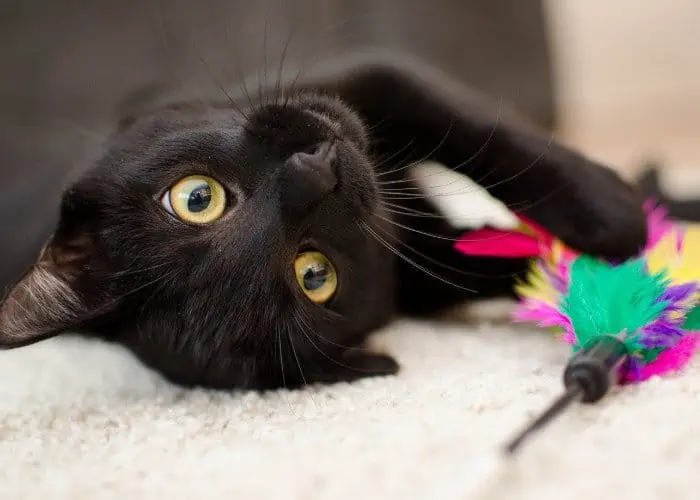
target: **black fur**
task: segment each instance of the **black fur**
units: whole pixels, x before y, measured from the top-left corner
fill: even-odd
[[[638,184],[643,194],[659,203],[663,204],[668,211],[669,217],[688,222],[700,222],[700,198],[679,200],[664,191],[660,183],[659,174],[659,166],[651,162],[638,178]]]
[[[324,78],[260,96],[259,100],[168,106],[124,120],[99,162],[64,194],[59,225],[36,264],[3,302],[0,320],[0,344],[15,348],[68,330],[101,337],[128,346],[143,361],[179,384],[262,389],[316,382],[336,382],[397,372],[398,364],[389,357],[362,349],[363,340],[398,314],[427,315],[469,299],[511,294],[514,276],[522,274],[526,262],[462,257],[451,248],[458,229],[450,226],[410,180],[409,165],[428,158],[469,175],[499,199],[532,218],[577,249],[607,257],[626,258],[641,249],[647,234],[640,196],[612,171],[553,141],[429,69],[412,65],[374,63],[355,66],[334,78]],[[179,178],[198,172],[212,176],[225,185],[232,203],[223,218],[211,226],[190,226],[172,217],[157,200]],[[321,249],[337,266],[340,282],[336,296],[324,307],[312,303],[300,292],[293,274],[293,258],[303,248]],[[296,152],[313,150],[320,143],[335,143],[335,184],[325,185],[313,171],[290,168],[289,158]]]

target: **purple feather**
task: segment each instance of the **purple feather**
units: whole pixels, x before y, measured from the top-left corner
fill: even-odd
[[[566,267],[563,265],[558,265],[556,270],[554,270],[548,266],[539,266],[547,277],[550,283],[557,292],[563,295],[567,293],[569,286]]]
[[[682,338],[685,333],[682,328],[683,318],[674,319],[673,314],[679,312],[683,312],[687,309],[689,300],[697,291],[697,284],[691,283],[668,287],[660,297],[657,302],[666,304],[665,308],[661,315],[656,320],[642,328],[639,333],[640,341],[646,348],[668,348],[672,347]]]
[[[625,372],[625,379],[628,380],[635,381],[640,380],[643,374],[643,370],[644,364],[642,359],[635,357],[630,357],[628,364],[628,368]]]
[[[685,310],[687,305],[683,304],[690,299],[698,290],[698,284],[694,282],[691,282],[669,287],[665,291],[659,298],[659,302],[668,302],[667,312],[672,307],[674,311]]]
[[[658,347],[668,348],[674,345],[683,337],[685,333],[682,329],[682,325],[677,323],[671,323],[660,319],[642,328],[640,332],[640,341],[648,348],[660,348]]]

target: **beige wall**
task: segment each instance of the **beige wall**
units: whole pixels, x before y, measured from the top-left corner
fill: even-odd
[[[562,133],[565,138],[595,156],[623,167],[635,164],[638,158],[647,153],[657,154],[677,165],[696,165],[700,170],[700,0],[548,0],[548,18],[553,40],[557,82],[563,122]]]

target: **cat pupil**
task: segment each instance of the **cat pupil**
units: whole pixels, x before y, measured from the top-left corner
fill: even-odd
[[[314,266],[310,266],[303,275],[303,282],[306,289],[311,291],[319,289],[326,283],[328,275],[328,268],[324,265],[316,265]]]
[[[211,189],[208,185],[204,184],[192,190],[189,196],[187,206],[189,211],[195,213],[203,211],[210,205],[211,199]]]

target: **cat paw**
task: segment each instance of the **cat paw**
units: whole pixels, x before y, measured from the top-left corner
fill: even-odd
[[[532,214],[533,218],[569,246],[580,252],[612,260],[624,260],[638,255],[647,243],[647,221],[643,206],[643,198],[634,187],[627,183],[614,172],[602,167],[590,166],[577,177],[569,180],[569,188],[562,191],[545,206],[537,207]]]
[[[637,256],[645,247],[648,235],[647,221],[643,206],[643,200],[633,188],[614,175],[609,175],[607,181],[597,186],[590,186],[588,192],[582,194],[586,201],[581,204],[580,210],[574,219],[573,229],[566,242],[573,247],[586,253],[609,259],[622,260]]]
[[[398,373],[400,369],[399,364],[391,357],[387,355],[374,353],[366,350],[359,349],[350,349],[337,359],[329,360],[322,372],[314,373],[314,382],[327,383],[352,382],[361,379],[371,377],[394,375]]]
[[[399,364],[390,356],[382,354],[377,354],[359,350],[352,350],[347,352],[343,359],[343,363],[352,368],[351,370],[366,374],[364,376],[372,376],[393,375],[399,372]]]

